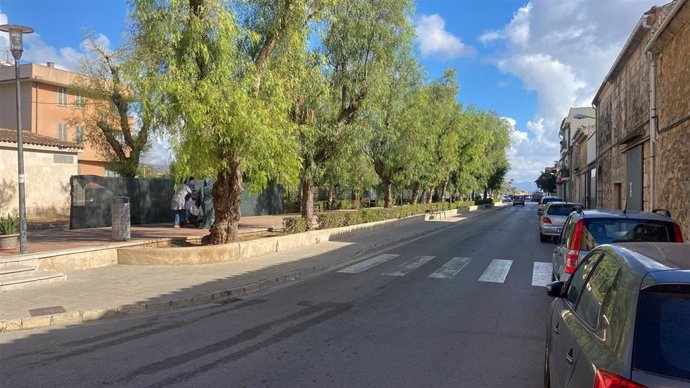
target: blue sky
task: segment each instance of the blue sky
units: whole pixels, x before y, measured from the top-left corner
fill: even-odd
[[[535,180],[543,168],[559,158],[558,127],[571,106],[588,106],[625,42],[643,13],[655,5],[663,5],[665,1],[637,0],[418,0],[414,22],[417,33],[416,54],[431,77],[438,77],[446,67],[456,67],[460,86],[458,100],[465,106],[472,105],[484,110],[493,110],[506,119],[514,128],[510,153],[511,167],[508,177],[518,182]],[[0,0],[0,23],[23,24],[34,28],[35,33],[25,39],[26,50],[23,59],[37,63],[52,61],[64,68],[76,70],[84,49],[82,45],[84,28],[93,29],[111,48],[118,47],[126,31],[128,2],[119,0]],[[159,163],[165,159],[165,141],[157,139],[148,160]],[[0,36],[0,50],[5,51],[7,47],[6,36]],[[0,51],[0,60],[5,60],[5,54]]]

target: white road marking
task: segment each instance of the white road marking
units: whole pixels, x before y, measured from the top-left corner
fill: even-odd
[[[489,265],[481,276],[478,280],[482,282],[504,283],[512,264],[512,260],[498,259],[494,259]]]
[[[392,259],[399,256],[398,254],[383,254],[372,258],[358,263],[340,270],[337,272],[344,273],[360,273]]]
[[[550,282],[551,282],[552,270],[552,263],[548,262],[534,262],[532,278],[532,286],[544,286]]]
[[[464,268],[472,259],[467,257],[454,257],[436,271],[428,277],[435,278],[452,278]]]
[[[407,274],[413,270],[418,268],[436,257],[434,256],[418,256],[400,265],[396,270],[389,272],[382,273],[382,275],[393,276],[403,276]]]

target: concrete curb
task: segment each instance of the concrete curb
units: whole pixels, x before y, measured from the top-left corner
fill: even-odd
[[[233,288],[184,298],[172,299],[165,301],[137,304],[126,304],[111,308],[86,310],[70,311],[63,313],[34,317],[0,320],[0,333],[4,332],[33,329],[81,323],[109,318],[130,316],[156,312],[165,312],[183,308],[206,304],[221,302],[226,299],[240,297],[262,292],[282,284],[300,279],[315,274],[343,267],[350,263],[362,260],[368,254],[426,236],[454,226],[454,223],[424,232],[382,244],[374,244],[356,253],[354,258],[345,262],[330,266],[312,266],[289,272],[283,275],[250,283]],[[498,206],[487,212],[491,212],[505,208]]]
[[[321,243],[334,237],[371,231],[393,224],[402,224],[407,222],[424,221],[424,215],[416,215],[410,217],[380,221],[337,228],[317,230],[281,236],[271,237],[214,246],[159,248],[154,249],[137,247],[131,248],[117,249],[117,263],[128,265],[161,265],[170,266],[208,264],[250,259],[258,256]]]

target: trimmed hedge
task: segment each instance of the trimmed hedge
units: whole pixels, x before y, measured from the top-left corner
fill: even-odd
[[[485,198],[487,199],[483,199],[477,200],[473,203],[476,205],[481,205],[490,204],[494,203],[494,199],[490,198]]]
[[[469,206],[471,202],[456,202],[452,203],[444,202],[439,203],[425,204],[407,205],[390,208],[365,208],[354,211],[341,211],[323,212],[316,215],[319,225],[319,229],[327,229],[393,219],[398,219],[423,214],[430,211],[433,206],[437,206],[439,210],[443,210],[458,209],[462,207]],[[299,233],[307,230],[307,223],[302,217],[285,217],[283,221],[284,230],[288,233]]]
[[[286,232],[291,234],[296,233],[300,233],[308,231],[308,226],[306,221],[303,217],[299,216],[297,217],[287,217],[283,218],[283,227]]]

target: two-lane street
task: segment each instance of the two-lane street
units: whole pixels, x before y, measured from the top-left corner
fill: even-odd
[[[537,387],[542,380],[546,310],[549,300],[542,285],[550,279],[546,267],[554,245],[539,242],[536,204],[530,201],[523,207],[509,207],[460,223],[422,239],[376,253],[360,261],[298,283],[247,298],[164,314],[109,320],[37,332],[5,333],[0,336],[0,362],[4,386],[102,386],[358,386]]]

